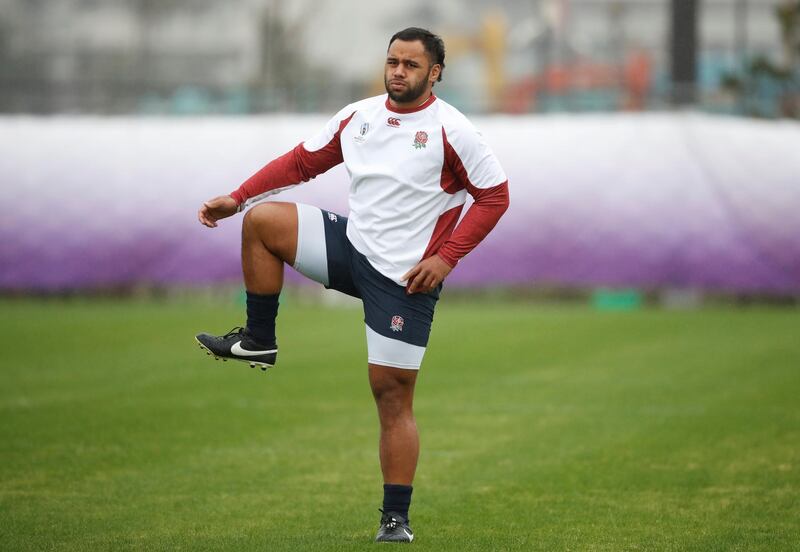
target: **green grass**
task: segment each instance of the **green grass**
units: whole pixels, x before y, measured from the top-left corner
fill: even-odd
[[[449,305],[446,296],[438,310],[430,347],[418,382],[416,407],[422,450],[411,510],[418,550],[790,550],[800,543],[800,315],[796,310],[729,309],[676,312],[649,310],[621,314],[531,305]],[[382,483],[377,458],[377,422],[366,376],[364,335],[360,311],[284,304],[280,320],[281,364],[266,374],[238,362],[216,363],[197,349],[191,336],[198,330],[224,331],[241,322],[241,308],[199,302],[0,301],[0,550],[373,550]]]

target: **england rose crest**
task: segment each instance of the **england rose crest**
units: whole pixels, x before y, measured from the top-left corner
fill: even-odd
[[[403,317],[399,316],[400,315],[396,315],[392,317],[390,329],[395,332],[399,332],[403,330],[404,321]]]
[[[415,136],[414,146],[416,149],[425,148],[428,140],[428,134],[424,131],[418,131]]]

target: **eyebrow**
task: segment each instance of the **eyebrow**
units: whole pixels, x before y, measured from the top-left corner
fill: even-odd
[[[421,62],[417,61],[416,59],[408,58],[401,60],[398,57],[394,56],[387,56],[386,61],[389,62],[401,62],[409,64],[420,65]]]

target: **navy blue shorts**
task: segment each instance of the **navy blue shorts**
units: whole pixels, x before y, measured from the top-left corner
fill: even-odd
[[[297,203],[298,215],[298,244],[294,268],[303,274],[323,284],[326,288],[333,289],[362,300],[364,309],[369,359],[370,363],[402,368],[416,369],[420,366],[429,337],[436,303],[442,286],[429,293],[407,294],[405,288],[377,271],[362,254],[355,250],[346,235],[347,218],[312,206]]]

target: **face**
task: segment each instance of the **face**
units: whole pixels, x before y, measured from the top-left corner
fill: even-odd
[[[440,64],[432,64],[421,41],[404,41],[397,39],[391,43],[387,53],[385,69],[385,86],[390,99],[400,106],[407,105],[415,105],[427,96],[433,84],[438,77],[441,70]]]

